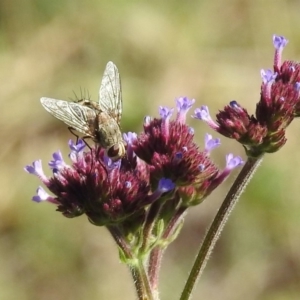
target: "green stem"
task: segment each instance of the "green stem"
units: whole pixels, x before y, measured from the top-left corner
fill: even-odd
[[[165,248],[166,247],[162,248],[161,246],[156,246],[151,252],[150,258],[149,261],[148,271],[150,284],[153,291],[157,291],[158,289],[158,281],[161,262]],[[176,213],[171,219],[162,237],[163,241],[167,239],[173,234],[175,229],[177,228],[178,224],[182,219],[184,212],[185,214],[186,208],[180,208]]]
[[[116,227],[111,226],[107,227],[128,262],[127,263],[131,272],[135,286],[136,292],[137,292],[138,300],[154,300],[147,275],[144,268],[142,261],[138,260],[133,257],[132,252],[130,248],[124,239],[121,231]]]
[[[143,265],[141,262],[137,264],[133,264],[129,265],[130,270],[132,275],[135,286],[137,292],[138,300],[154,300],[154,298],[150,287],[148,278]]]
[[[152,231],[155,225],[155,222],[158,216],[161,209],[161,203],[160,203],[157,201],[156,203],[152,204],[147,215],[147,216],[143,231],[143,243],[141,249],[141,253],[145,254],[144,253],[146,252],[149,245],[149,240],[150,242],[151,238]]]
[[[249,182],[262,160],[262,157],[255,159],[249,158],[230,189],[224,200],[211,225],[205,237],[195,261],[181,296],[180,300],[187,300],[191,299],[191,294],[206,265],[212,251],[227,221],[229,216],[238,200],[240,196]]]

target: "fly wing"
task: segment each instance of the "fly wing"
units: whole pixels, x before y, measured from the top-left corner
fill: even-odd
[[[99,93],[99,108],[104,111],[110,116],[115,119],[120,126],[120,122],[122,114],[122,104],[121,85],[120,76],[118,70],[116,66],[113,62],[108,62],[106,66],[100,88]]]
[[[90,128],[89,124],[91,119],[95,120],[96,116],[95,111],[88,107],[72,102],[44,97],[40,99],[41,103],[46,110],[55,117],[74,129],[83,134],[91,136],[94,135]]]

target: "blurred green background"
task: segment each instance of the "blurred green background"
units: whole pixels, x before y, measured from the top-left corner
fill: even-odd
[[[66,159],[68,152],[67,141],[71,136],[65,125],[48,114],[40,105],[39,98],[44,96],[62,99],[74,98],[73,91],[80,96],[80,89],[86,89],[96,101],[100,82],[107,61],[112,60],[118,66],[122,79],[124,105],[122,127],[124,131],[141,131],[143,116],[148,115],[158,116],[158,105],[172,106],[176,97],[185,95],[196,100],[198,107],[203,104],[209,105],[211,113],[215,114],[234,98],[252,113],[259,98],[261,68],[272,68],[273,57],[272,34],[277,33],[291,40],[284,52],[284,59],[300,59],[300,2],[295,0],[223,1],[208,0],[198,1],[95,1],[0,0],[0,90],[1,112],[0,183],[0,299],[38,300],[67,299],[110,299],[119,300],[136,299],[130,275],[125,265],[119,262],[117,249],[105,228],[93,227],[85,217],[66,219],[49,204],[35,204],[31,200],[39,183],[38,179],[25,173],[22,167],[41,157],[46,172],[50,175],[47,165],[53,152],[60,148]],[[299,122],[297,119],[288,130],[288,143],[280,152],[267,156],[234,211],[198,285],[193,299],[230,300],[279,300],[300,298],[300,179]],[[161,299],[178,299],[201,240],[224,196],[238,171],[200,206],[190,210],[182,233],[166,252],[161,275]],[[233,141],[222,138],[222,147],[214,151],[213,158],[222,168],[225,163],[225,154],[230,152],[244,156],[241,146]],[[204,132],[213,132],[202,122],[189,119],[190,124],[195,128],[198,142],[203,145]]]

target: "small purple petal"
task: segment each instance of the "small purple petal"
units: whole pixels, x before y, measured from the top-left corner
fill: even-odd
[[[183,157],[183,153],[182,152],[179,152],[175,153],[175,155],[173,161],[175,163],[177,163],[181,161]]]
[[[181,98],[177,98],[176,101],[177,110],[178,112],[182,111],[186,111],[185,112],[189,110],[195,102],[195,99],[190,100],[189,98],[185,97],[179,97]]]
[[[294,70],[296,70],[294,66],[290,66],[289,69],[289,71],[292,73],[296,71]]]
[[[276,71],[275,73],[271,70],[266,70],[262,69],[261,72],[261,76],[264,84],[272,84],[275,80],[277,76],[277,75]]]
[[[288,41],[287,39],[282,36],[279,36],[274,34],[273,37],[273,43],[274,47],[278,50],[279,48],[283,48],[287,45]]]
[[[226,156],[226,169],[231,170],[243,164],[244,164],[244,162],[241,157],[238,156],[234,157],[233,154],[229,154],[227,155]]]
[[[157,190],[161,193],[163,193],[168,192],[174,189],[175,188],[175,184],[169,179],[165,178],[161,178],[158,185],[158,189]]]
[[[56,171],[61,169],[67,166],[67,165],[64,161],[62,155],[60,151],[53,153],[53,160],[51,160],[48,164],[53,171]]]
[[[217,131],[218,130],[220,126],[215,122],[212,119],[209,113],[209,110],[207,106],[202,106],[199,108],[195,109],[194,114],[195,115],[192,115],[193,118],[202,120],[206,122],[211,128]]]
[[[162,119],[169,119],[171,117],[174,110],[174,108],[170,109],[166,107],[160,106],[159,109],[159,113]]]
[[[43,171],[42,167],[42,163],[41,160],[37,160],[32,163],[32,166],[29,165],[25,166],[24,170],[30,174],[31,174],[38,176],[43,182],[48,181],[47,177],[46,176]]]
[[[78,153],[80,152],[84,149],[86,145],[82,139],[79,139],[76,144],[70,139],[68,143],[69,147],[73,153],[74,152]]]
[[[300,82],[296,82],[294,85],[295,90],[299,92],[300,88]]]
[[[209,152],[220,145],[221,143],[220,144],[220,139],[218,138],[214,139],[213,140],[212,135],[208,134],[205,134],[205,149],[208,153]]]
[[[274,63],[273,63],[275,71],[279,71],[281,67],[282,55],[283,50],[286,45],[288,42],[289,41],[282,36],[273,35],[273,44],[275,48],[274,61]]]
[[[131,188],[132,185],[130,181],[126,181],[125,184],[126,189],[127,188]]]
[[[32,200],[39,203],[40,202],[44,201],[48,201],[53,202],[53,197],[50,196],[42,187],[38,187],[38,189],[36,191],[37,194],[34,196],[33,196]]]
[[[116,161],[114,161],[109,157],[105,155],[104,154],[103,161],[104,165],[106,166],[108,171],[110,171],[114,169],[120,169],[121,165],[121,159]]]
[[[177,116],[177,121],[183,124],[184,123],[185,123],[186,118],[186,114],[188,111],[192,106],[195,102],[195,99],[190,100],[189,98],[185,97],[181,97],[177,99],[176,100],[176,104],[178,113]]]
[[[200,172],[203,172],[205,168],[205,165],[204,164],[200,164],[198,168],[199,168]]]
[[[211,120],[211,118],[209,112],[208,106],[201,106],[201,108],[196,108],[194,112],[194,115],[191,117],[205,121],[207,121]]]
[[[240,106],[236,100],[231,100],[229,104],[231,108],[235,109],[235,111],[239,112],[243,112],[243,110],[241,106]]]
[[[126,134],[127,133],[123,133],[123,138],[125,142],[129,145],[131,145],[133,142],[134,141],[137,139],[137,134],[133,132],[129,132]]]

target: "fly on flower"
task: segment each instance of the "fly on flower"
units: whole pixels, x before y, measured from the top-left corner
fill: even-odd
[[[80,133],[84,134],[84,138],[90,138],[96,143],[105,148],[108,156],[114,161],[124,156],[126,152],[125,145],[120,128],[120,122],[122,114],[122,105],[121,84],[118,70],[114,63],[108,62],[105,69],[99,92],[99,103],[88,100],[82,100],[75,102],[54,99],[44,97],[40,99],[41,103],[45,109],[55,117],[68,125],[70,129],[74,129]]]

